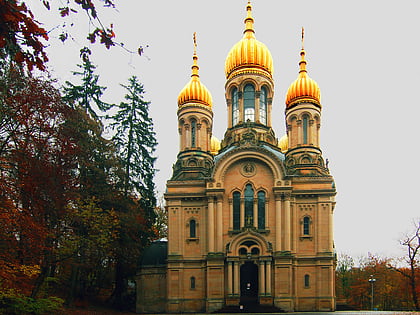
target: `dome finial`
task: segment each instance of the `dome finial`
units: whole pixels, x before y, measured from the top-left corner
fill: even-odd
[[[302,46],[300,54],[301,56],[301,61],[299,63],[300,69],[299,73],[305,73],[307,72],[306,67],[305,53],[304,44],[304,27],[302,27],[301,36],[301,40]]]
[[[247,12],[247,16],[244,21],[245,22],[245,26],[244,35],[249,37],[254,36],[255,31],[254,30],[253,23],[254,25],[254,20],[252,16],[252,8],[251,1],[249,0],[246,8]]]
[[[194,47],[193,56],[192,75],[190,76],[195,77],[193,76],[199,77],[199,76],[198,72],[199,68],[197,60],[198,60],[197,51],[197,45],[196,32],[194,32],[193,35],[193,43]]]

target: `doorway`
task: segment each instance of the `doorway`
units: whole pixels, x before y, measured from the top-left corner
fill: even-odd
[[[243,305],[258,304],[258,266],[251,261],[246,261],[240,268],[240,303]]]

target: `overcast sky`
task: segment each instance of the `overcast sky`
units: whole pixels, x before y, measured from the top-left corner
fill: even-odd
[[[273,57],[274,64],[275,94],[273,102],[273,127],[279,139],[285,132],[284,103],[287,87],[297,78],[301,35],[301,27],[305,27],[305,44],[308,74],[320,85],[322,98],[321,148],[336,182],[337,192],[335,214],[335,239],[337,252],[350,254],[356,258],[369,252],[385,256],[398,256],[404,254],[398,240],[413,228],[413,220],[420,217],[419,197],[420,193],[419,130],[420,101],[417,94],[420,90],[418,53],[420,24],[418,0],[397,1],[361,0],[346,1],[332,0],[252,0],[256,38],[267,45]],[[117,47],[108,51],[103,47],[92,46],[94,53],[92,60],[100,77],[100,84],[108,87],[105,101],[120,102],[125,92],[118,84],[125,84],[130,76],[137,75],[147,91],[145,98],[152,102],[151,111],[159,143],[157,150],[157,187],[160,194],[164,193],[166,180],[170,178],[178,150],[177,112],[177,95],[190,78],[193,48],[192,34],[197,31],[199,75],[213,96],[214,122],[213,134],[221,140],[225,132],[227,115],[224,94],[224,61],[231,47],[242,38],[247,0],[184,0],[172,1],[116,0],[117,10],[109,10],[101,17],[106,25],[113,21],[118,41],[124,42],[128,49],[149,45],[142,57],[130,54]],[[58,41],[59,30],[53,28],[64,21],[60,18],[50,19],[49,14],[41,8],[39,0],[27,0],[28,5],[35,11],[39,21],[51,32],[48,50],[52,74],[62,81],[74,80],[70,73],[80,61],[78,50],[86,43],[84,33],[73,32],[73,38],[64,44]],[[74,22],[79,26],[88,26],[87,20],[72,16],[66,23]]]

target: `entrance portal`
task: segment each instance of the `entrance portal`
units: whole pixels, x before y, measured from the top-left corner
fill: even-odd
[[[257,304],[258,300],[258,266],[251,261],[247,261],[241,266],[240,271],[240,290],[241,294],[240,299],[240,303],[244,305]]]

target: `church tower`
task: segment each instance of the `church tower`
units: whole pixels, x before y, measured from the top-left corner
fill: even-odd
[[[165,197],[168,216],[168,242],[156,242],[143,255],[138,281],[138,312],[167,312],[171,313],[198,312],[212,312],[223,309],[237,310],[243,308],[260,312],[276,309],[287,311],[335,311],[334,277],[335,261],[333,234],[333,216],[336,192],[334,181],[323,158],[320,143],[321,111],[320,88],[308,75],[302,31],[302,45],[298,77],[290,86],[286,94],[285,119],[287,134],[278,140],[272,127],[272,106],[283,106],[274,104],[273,58],[266,45],[257,40],[251,2],[247,1],[243,37],[230,49],[225,61],[225,94],[228,118],[225,134],[221,142],[212,136],[213,114],[212,108],[223,104],[213,104],[210,93],[200,80],[195,36],[191,79],[178,95],[178,133],[180,146],[172,176],[167,182]]]

